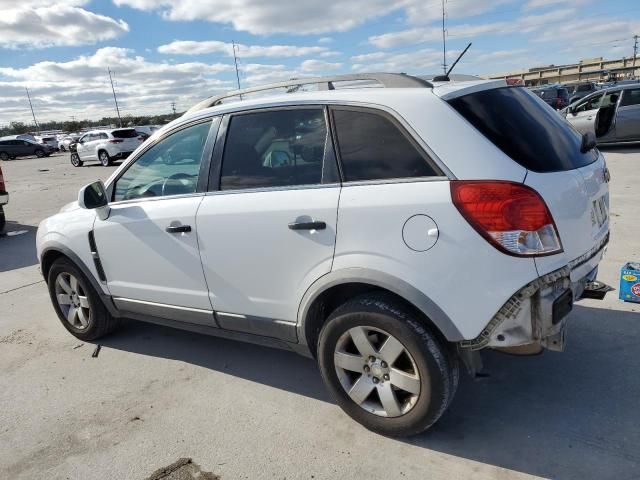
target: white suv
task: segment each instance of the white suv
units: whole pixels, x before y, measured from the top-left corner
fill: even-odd
[[[76,151],[71,153],[70,159],[72,164],[76,167],[81,167],[85,161],[98,161],[104,166],[110,166],[113,160],[126,159],[143,141],[143,137],[133,128],[121,128],[110,130],[100,130],[90,131],[84,134],[78,141],[76,145]]]
[[[345,412],[368,428],[389,435],[415,435],[432,425],[450,404],[457,386],[460,360],[473,375],[480,368],[479,351],[488,347],[525,355],[563,348],[567,315],[576,299],[602,294],[594,278],[608,240],[608,170],[591,137],[582,137],[541,100],[522,87],[507,86],[504,81],[430,82],[405,75],[375,74],[285,82],[269,88],[315,83],[323,89],[250,99],[259,88],[234,93],[204,102],[164,128],[140,148],[104,184],[97,182],[81,189],[78,201],[40,224],[37,237],[38,255],[56,313],[67,330],[88,342],[112,331],[123,318],[147,321],[293,350],[316,358],[328,389]],[[376,81],[385,88],[338,88],[341,81]]]

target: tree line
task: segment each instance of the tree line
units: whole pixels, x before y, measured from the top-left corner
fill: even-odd
[[[61,130],[68,133],[78,132],[83,129],[110,126],[110,125],[119,126],[119,119],[116,117],[104,117],[99,120],[57,121],[39,122],[38,128],[32,123],[12,122],[7,126],[0,127],[0,136],[15,135],[31,133],[36,133],[40,131]],[[181,116],[182,112],[175,114],[169,114],[145,116],[135,116],[129,115],[122,117],[122,127],[145,125],[163,125]]]

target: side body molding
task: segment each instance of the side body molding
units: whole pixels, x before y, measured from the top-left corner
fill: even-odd
[[[347,268],[330,272],[317,280],[305,293],[299,307],[297,323],[299,343],[306,345],[305,322],[311,307],[316,299],[324,292],[330,288],[341,284],[354,283],[363,283],[386,289],[400,296],[424,313],[446,338],[450,342],[462,341],[464,337],[446,313],[426,295],[405,281],[386,273],[366,268]]]

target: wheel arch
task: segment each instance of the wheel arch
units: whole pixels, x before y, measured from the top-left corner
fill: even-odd
[[[99,296],[101,300],[112,316],[119,317],[120,315],[112,300],[110,295],[106,294],[102,286],[95,277],[93,273],[81,259],[78,255],[63,245],[52,245],[47,247],[42,251],[40,263],[41,271],[47,283],[48,277],[51,267],[56,260],[63,258],[69,261],[83,273]]]
[[[298,338],[300,343],[306,345],[312,355],[316,356],[316,345],[319,333],[331,312],[340,305],[351,298],[369,292],[386,292],[394,298],[416,312],[423,320],[428,323],[449,342],[456,342],[464,338],[453,322],[443,310],[425,294],[401,279],[385,273],[368,269],[354,268],[331,272],[317,280],[306,292],[300,304],[298,312]]]

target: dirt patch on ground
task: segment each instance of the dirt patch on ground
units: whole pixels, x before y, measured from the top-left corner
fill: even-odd
[[[154,472],[144,480],[221,480],[221,477],[210,472],[203,472],[197,464],[193,463],[192,458],[181,458],[170,465],[159,469]]]

